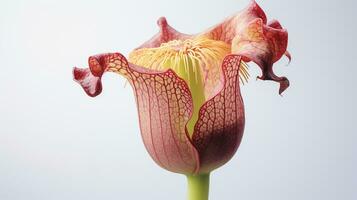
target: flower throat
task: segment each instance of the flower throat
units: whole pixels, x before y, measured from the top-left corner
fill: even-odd
[[[231,50],[230,45],[224,42],[209,39],[202,37],[198,37],[194,39],[180,40],[173,40],[166,43],[162,43],[160,47],[152,48],[146,48],[135,50],[129,54],[129,61],[134,64],[148,68],[161,71],[169,69],[174,70],[179,77],[185,80],[191,92],[193,100],[193,111],[192,116],[187,125],[190,136],[193,134],[195,124],[198,119],[199,110],[200,108],[206,100],[207,96],[205,94],[205,83],[203,70],[220,69],[222,61],[226,55],[230,53]],[[246,65],[242,65],[243,71],[243,77],[246,81],[248,77]]]

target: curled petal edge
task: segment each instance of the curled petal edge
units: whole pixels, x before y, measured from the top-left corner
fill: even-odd
[[[247,27],[241,34],[236,36],[233,40],[233,44],[232,51],[237,54],[242,55],[245,61],[253,61],[260,67],[262,71],[262,75],[257,78],[264,80],[272,80],[280,83],[279,94],[285,91],[289,86],[289,80],[285,77],[277,77],[273,71],[273,63],[280,59],[284,55],[286,51],[288,34],[286,30],[282,29],[277,29],[264,25],[262,19],[256,19],[251,22]]]
[[[252,61],[259,65],[262,71],[262,75],[259,78],[263,80],[272,80],[280,83],[279,95],[289,87],[289,80],[285,77],[277,77],[273,71],[273,64],[280,59],[284,55],[288,57],[290,63],[291,55],[287,50],[288,38],[288,34],[286,30],[282,28],[281,24],[276,19],[267,24],[267,19],[265,13],[255,1],[251,1],[253,2],[245,9],[232,17],[229,18],[205,32],[201,34],[210,38],[225,41],[232,45],[232,53],[243,56],[243,61],[247,62]]]

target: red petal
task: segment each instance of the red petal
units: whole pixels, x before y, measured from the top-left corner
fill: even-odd
[[[281,94],[289,85],[289,80],[285,77],[279,77],[275,75],[272,69],[273,63],[277,61],[285,54],[290,60],[291,58],[290,54],[286,51],[288,40],[288,34],[286,30],[282,28],[278,21],[274,20],[267,25],[267,19],[264,12],[254,0],[251,5],[241,12],[234,16],[229,18],[220,24],[214,27],[208,31],[202,34],[211,38],[224,41],[232,44],[232,53],[242,55],[244,61],[253,61],[259,65],[262,70],[262,76],[258,78],[265,80],[273,80],[280,83],[279,93]]]
[[[279,77],[274,74],[272,67],[273,67],[273,63],[280,59],[282,55],[286,52],[287,42],[287,31],[282,29],[277,29],[264,25],[261,19],[254,20],[234,39],[233,44],[232,51],[237,54],[243,56],[244,60],[248,61],[251,60],[259,65],[263,73],[260,79],[265,80],[272,80],[280,82],[280,86],[279,93],[280,95],[289,85],[289,80],[285,77]]]
[[[107,54],[89,57],[89,66],[90,70],[74,68],[74,77],[82,86],[85,91],[91,96],[95,96],[99,94],[102,89],[96,86],[100,85],[101,77],[105,71],[116,72],[125,76],[133,87],[137,102],[139,115],[141,132],[144,144],[149,153],[156,163],[169,171],[186,174],[195,172],[199,168],[198,154],[194,146],[192,145],[185,127],[192,114],[192,98],[189,90],[185,82],[181,79],[171,70],[164,72],[158,72],[136,66],[131,64],[119,53]]]
[[[200,159],[200,173],[204,173],[209,172],[219,167],[229,161],[236,151],[241,141],[243,134],[245,120],[243,100],[240,93],[239,80],[239,69],[241,57],[236,55],[227,55],[222,64],[222,69],[223,73],[221,89],[218,94],[208,101],[201,107],[198,120],[195,126],[195,130],[192,138],[193,142],[199,153]]]

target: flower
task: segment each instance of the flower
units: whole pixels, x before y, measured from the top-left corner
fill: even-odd
[[[261,68],[262,74],[258,79],[267,80],[272,80],[280,83],[280,95],[289,85],[288,78],[276,76],[273,71],[273,64],[285,54],[290,59],[290,54],[286,51],[288,40],[288,32],[275,20],[267,23],[266,15],[254,0],[247,8],[217,25],[199,34],[190,35],[181,33],[172,28],[163,17],[157,21],[161,31],[145,43],[131,52],[127,60],[121,53],[110,53],[97,55],[89,57],[89,69],[74,68],[74,78],[83,88],[88,95],[92,97],[99,95],[102,89],[101,79],[104,72],[115,72],[125,77],[133,88],[138,108],[141,133],[146,149],[157,164],[170,171],[185,174],[206,174],[221,166],[231,159],[240,144],[243,135],[245,120],[244,107],[239,85],[239,81],[244,82],[249,76],[246,62],[253,61]]]

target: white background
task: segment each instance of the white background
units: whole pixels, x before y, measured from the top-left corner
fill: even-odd
[[[73,66],[86,66],[88,56],[99,53],[119,51],[126,54],[157,32],[156,20],[161,16],[166,16],[170,24],[182,32],[193,33],[202,31],[248,5],[249,0],[208,0],[192,1],[188,0],[172,1],[159,0],[145,1],[99,1],[0,0],[0,200],[77,200],[160,199],[181,200],[186,198],[186,184],[184,176],[162,170],[151,160],[141,141],[133,93],[129,85],[125,87],[125,79],[114,74],[107,74],[103,81],[103,94],[94,99],[85,95],[80,86],[73,82],[71,71]],[[276,73],[290,78],[291,86],[282,96],[278,96],[278,85],[272,82],[254,81],[260,72],[255,64],[250,64],[251,80],[242,89],[246,110],[246,126],[244,138],[237,154],[228,164],[212,173],[211,200],[278,200],[282,199],[297,200],[352,200],[357,199],[356,188],[357,183],[356,134],[356,51],[356,4],[351,0],[338,1],[318,0],[314,1],[301,0],[297,1],[258,1],[269,17],[278,19],[289,32],[289,49],[293,56],[292,64],[286,66],[287,60],[283,59],[275,65]]]

